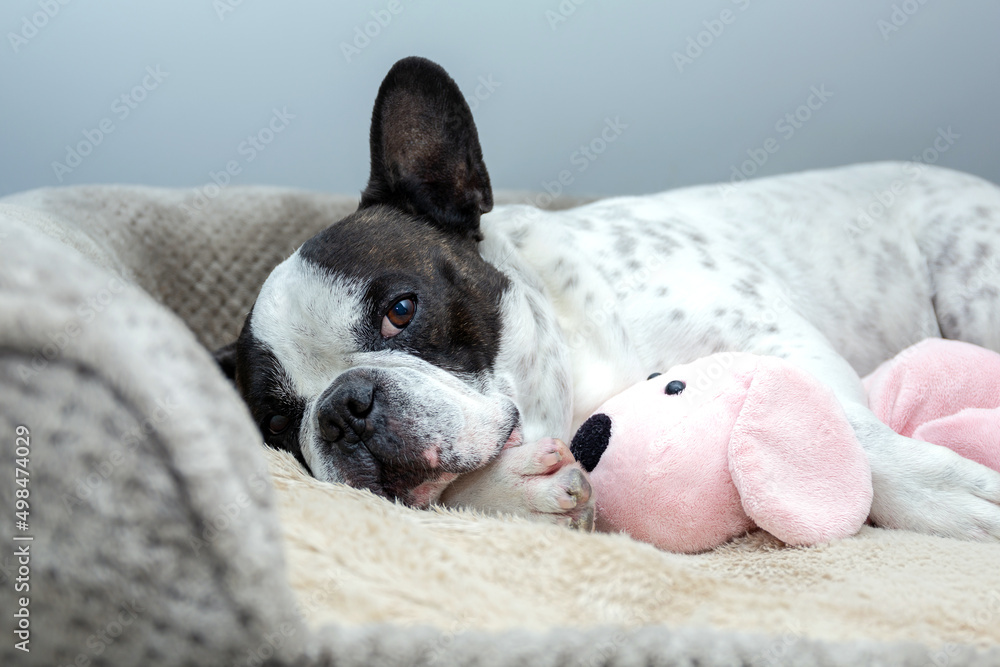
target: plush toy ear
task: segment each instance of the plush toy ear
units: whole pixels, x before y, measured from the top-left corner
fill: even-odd
[[[729,466],[745,511],[757,525],[787,543],[797,545],[812,544],[852,535],[863,525],[869,513],[872,500],[871,475],[867,460],[839,403],[829,390],[811,376],[781,359],[761,356],[742,409],[736,421],[729,445]]]

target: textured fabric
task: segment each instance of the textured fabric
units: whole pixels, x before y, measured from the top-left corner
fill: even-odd
[[[286,545],[290,580],[312,627],[333,623],[351,627],[371,624],[432,625],[444,632],[528,630],[539,632],[565,627],[621,626],[633,629],[659,624],[676,629],[711,628],[722,631],[831,640],[894,640],[926,643],[929,651],[950,644],[1000,644],[1000,577],[995,566],[1000,556],[998,545],[963,542],[908,532],[863,527],[857,536],[812,547],[790,547],[759,530],[704,554],[667,553],[621,535],[577,532],[512,518],[504,520],[455,511],[418,512],[367,493],[314,480],[286,453],[269,451]]]
[[[2,464],[0,491],[6,515],[0,526],[4,557],[11,556],[15,526],[11,516],[17,484],[14,477],[15,427],[29,429],[29,530],[15,532],[32,536],[27,591],[16,592],[9,581],[0,586],[2,607],[0,663],[7,665],[107,664],[112,665],[219,663],[235,661],[262,637],[285,627],[282,655],[290,657],[306,635],[285,578],[279,528],[264,460],[254,443],[258,437],[244,407],[219,372],[210,372],[212,360],[177,317],[113,275],[90,264],[80,254],[33,231],[0,221],[0,420]],[[12,611],[21,596],[28,596],[32,636],[28,654],[14,648]],[[4,560],[10,579],[23,563]]]
[[[317,661],[299,663],[338,667],[368,667],[425,665],[429,667],[659,667],[685,666],[766,667],[855,667],[873,665],[900,667],[958,666],[995,667],[1000,659],[1000,649],[983,651],[967,646],[947,646],[932,650],[914,643],[881,645],[874,642],[835,643],[812,640],[790,633],[767,638],[737,633],[723,633],[706,628],[674,630],[660,627],[624,631],[612,628],[569,629],[547,634],[519,630],[495,634],[475,631],[442,634],[428,629],[401,631],[397,626],[372,625],[359,628],[323,628],[319,634],[327,644],[311,654]]]
[[[107,185],[36,189],[0,199],[0,214],[41,230],[83,253],[97,264],[129,279],[181,317],[210,350],[235,340],[246,315],[270,270],[316,233],[357,209],[359,197],[261,186],[236,186],[222,189],[214,198],[205,198],[199,190]],[[529,193],[496,193],[496,203],[532,202]],[[589,198],[555,200],[552,209],[587,202]]]
[[[289,457],[263,450],[248,412],[199,342],[210,347],[232,340],[266,272],[301,240],[354,208],[354,198],[270,188],[227,188],[206,203],[192,191],[96,185],[28,192],[0,201],[0,499],[5,512],[14,505],[13,428],[25,424],[32,432],[31,653],[13,648],[16,564],[10,557],[14,526],[9,513],[1,522],[0,665],[220,665],[659,665],[682,664],[923,665],[998,664],[1000,640],[1000,547],[873,529],[819,548],[788,548],[758,531],[718,550],[694,556],[668,554],[621,536],[592,534],[469,513],[415,511],[343,486],[324,484],[305,475]],[[263,483],[265,460],[274,473],[274,485]]]

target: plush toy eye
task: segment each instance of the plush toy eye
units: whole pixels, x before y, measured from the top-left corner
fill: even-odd
[[[290,420],[286,415],[274,414],[267,419],[267,427],[269,432],[273,435],[279,435],[287,429],[290,423]]]
[[[658,372],[654,372],[647,377],[647,380],[650,380],[661,375],[663,375],[662,374]]]
[[[385,338],[390,338],[400,333],[410,322],[415,314],[416,304],[415,300],[409,297],[400,299],[394,303],[383,318],[381,326],[381,335]]]
[[[670,382],[666,385],[665,392],[668,395],[673,395],[680,394],[686,388],[686,384],[683,381],[675,380]]]

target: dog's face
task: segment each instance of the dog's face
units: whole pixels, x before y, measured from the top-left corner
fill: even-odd
[[[441,68],[426,60],[411,58],[396,63],[383,82],[376,101],[371,130],[372,172],[358,211],[309,240],[267,277],[227,364],[267,442],[295,453],[318,479],[343,482],[421,507],[432,502],[458,474],[482,467],[520,437],[519,414],[507,385],[495,368],[502,332],[502,300],[509,281],[478,253],[479,216],[492,208],[492,194],[471,114],[456,85]]]

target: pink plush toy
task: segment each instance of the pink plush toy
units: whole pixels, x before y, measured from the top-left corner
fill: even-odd
[[[813,377],[779,358],[722,352],[656,375],[605,402],[578,430],[570,449],[589,472],[597,501],[597,529],[609,532],[622,531],[669,551],[694,552],[710,549],[757,526],[790,544],[807,545],[853,535],[866,521],[872,498],[871,476],[866,457],[834,395]],[[930,339],[910,348],[866,378],[873,411],[904,435],[949,446],[968,457],[1000,470],[1000,355],[963,343]]]
[[[897,432],[908,437],[948,447],[964,457],[1000,472],[1000,355],[975,345],[958,341],[929,338],[908,348],[891,360],[884,363],[864,379],[870,407],[877,416]]]

